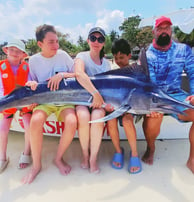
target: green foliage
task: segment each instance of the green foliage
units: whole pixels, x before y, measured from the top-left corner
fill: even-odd
[[[174,30],[175,36],[178,40],[179,42],[188,44],[189,45],[192,47],[194,47],[194,28],[193,30],[190,34],[186,34],[181,31],[178,27],[174,27]]]
[[[129,43],[132,49],[137,46],[140,48],[143,47],[147,47],[152,41],[153,36],[152,33],[152,27],[150,26],[142,28],[141,29],[138,27],[141,20],[140,16],[136,15],[138,16],[134,16],[126,18],[123,23],[119,26],[119,30],[122,32],[121,36],[114,30],[111,31],[106,37],[106,41],[104,49],[106,55],[112,57],[111,55],[111,51],[112,43],[114,40],[118,38],[122,38],[126,39]],[[57,32],[57,33],[59,40],[59,44],[61,49],[64,50],[72,56],[75,56],[78,52],[85,51],[89,50],[89,46],[86,40],[83,39],[80,35],[76,45],[72,43],[68,40],[69,36],[68,34],[64,34],[60,32]],[[190,34],[186,34],[180,31],[179,27],[174,27],[174,38],[175,38],[180,42],[185,43],[191,46],[192,48],[194,45],[194,29]],[[26,48],[30,56],[40,51],[40,48],[39,48],[35,39],[29,39],[26,43]],[[2,47],[7,44],[6,43],[5,41],[3,44],[0,44],[0,54],[1,58],[5,57],[5,55],[2,50]]]
[[[119,38],[119,34],[114,30],[112,30],[109,35],[110,37],[111,42],[112,42],[117,39]]]
[[[38,52],[40,52],[40,48],[38,47],[37,42],[35,39],[29,39],[26,43],[26,49],[28,53],[30,56]]]
[[[111,53],[112,42],[111,37],[107,35],[106,37],[104,49],[105,54],[110,53]]]
[[[152,32],[152,28],[151,26],[147,26],[147,27],[142,28],[138,33],[136,37],[136,40],[137,46],[146,48],[150,43],[152,43],[153,36]]]
[[[136,46],[137,44],[137,37],[136,39],[137,34],[141,31],[140,30],[138,27],[141,20],[140,16],[136,15],[138,16],[129,17],[126,19],[124,21],[120,27],[118,28],[123,32],[121,37],[127,40],[132,48]]]
[[[6,54],[3,52],[2,47],[8,44],[7,43],[7,42],[2,43],[4,44],[0,44],[0,60],[2,60],[6,58]]]

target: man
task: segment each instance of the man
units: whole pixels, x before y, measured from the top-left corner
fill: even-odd
[[[171,27],[172,23],[170,18],[163,16],[155,20],[155,26],[153,32],[154,37],[153,42],[149,47],[146,53],[147,55],[148,66],[151,80],[164,90],[171,96],[181,101],[185,100],[189,102],[194,106],[194,56],[192,55],[192,51],[190,47],[184,44],[174,42],[172,39],[172,29]],[[145,136],[147,143],[147,149],[142,159],[146,163],[151,165],[153,163],[155,148],[155,141],[160,132],[160,128],[163,118],[163,114],[152,112],[151,114],[146,116],[143,123],[143,128]],[[185,109],[181,108],[180,110],[183,110],[185,114],[172,115],[180,121],[186,122],[191,120],[192,124],[189,133],[190,147],[190,151],[189,158],[187,162],[187,166],[194,174],[194,123],[193,125],[194,117],[194,110],[190,109]],[[188,94],[181,89],[181,77],[183,70],[187,75],[190,82],[190,94]]]

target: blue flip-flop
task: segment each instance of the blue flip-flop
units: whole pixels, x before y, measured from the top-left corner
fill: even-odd
[[[112,159],[111,164],[112,168],[117,169],[122,169],[124,165],[124,149],[122,148],[121,147],[122,153],[115,153]],[[121,166],[119,167],[114,164],[114,162],[119,163],[120,163]]]
[[[131,174],[136,174],[141,172],[142,171],[142,167],[140,158],[138,157],[132,157],[130,152],[130,156],[128,166],[128,172]],[[139,167],[139,170],[135,171],[136,172],[131,172],[131,167]]]

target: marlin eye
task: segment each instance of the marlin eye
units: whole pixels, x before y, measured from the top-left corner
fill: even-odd
[[[155,96],[153,96],[152,99],[153,103],[158,103],[158,98]]]

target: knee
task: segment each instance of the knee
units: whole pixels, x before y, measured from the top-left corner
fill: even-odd
[[[75,115],[71,115],[73,116],[68,116],[65,120],[65,125],[71,126],[71,128],[75,128],[73,129],[77,128],[77,119]]]
[[[122,119],[122,121],[123,125],[128,124],[133,122],[133,116],[132,115],[127,113],[127,114],[124,115]]]
[[[77,113],[77,121],[79,125],[83,125],[88,124],[88,123],[90,120],[90,113],[84,111],[80,111],[82,112]]]
[[[143,130],[145,134],[149,134],[158,135],[160,132],[161,123],[156,122],[152,121],[151,122],[151,118],[150,121],[145,121],[144,119],[143,126]]]
[[[36,124],[40,125],[45,123],[43,122],[45,122],[47,118],[47,114],[45,112],[41,111],[37,112],[36,110],[32,115],[30,122],[30,125],[38,125]]]
[[[98,119],[104,117],[105,116],[105,112],[104,109],[94,109],[92,112],[92,120]]]

